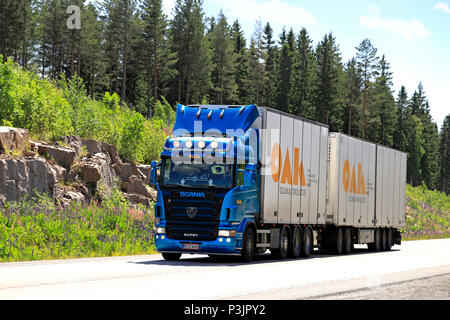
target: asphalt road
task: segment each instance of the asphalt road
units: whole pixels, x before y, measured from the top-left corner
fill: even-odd
[[[387,288],[391,285],[401,285],[409,283],[422,283],[420,279],[428,280],[434,277],[444,277],[445,281],[435,290],[428,285],[428,294],[423,295],[422,299],[448,299],[450,284],[447,277],[450,273],[450,239],[405,242],[400,246],[395,246],[391,252],[370,253],[364,246],[358,246],[353,254],[346,256],[333,256],[318,251],[309,259],[277,261],[266,255],[257,258],[255,262],[249,264],[241,263],[237,258],[229,258],[214,262],[203,256],[184,255],[179,262],[167,262],[159,255],[50,261],[38,262],[0,263],[0,300],[11,299],[142,299],[157,300],[250,299],[337,299],[344,298],[350,294],[350,298],[370,298],[370,290],[377,298],[396,299]],[[405,298],[399,290],[398,298]],[[373,290],[380,290],[376,294]]]

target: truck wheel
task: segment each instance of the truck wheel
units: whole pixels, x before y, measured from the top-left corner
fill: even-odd
[[[313,250],[313,237],[311,228],[306,228],[304,232],[304,236],[302,246],[301,256],[305,257],[309,257],[311,254]]]
[[[178,261],[181,257],[182,254],[180,253],[162,253],[163,258],[167,261]]]
[[[374,236],[374,241],[373,243],[369,243],[368,246],[369,250],[372,251],[377,252],[381,250],[381,233],[379,228],[377,229],[375,229]]]
[[[300,227],[296,227],[294,231],[292,239],[292,243],[291,254],[293,258],[299,258],[301,253],[302,245],[302,236]]]
[[[387,250],[390,251],[392,249],[393,245],[393,232],[392,228],[390,228],[388,229],[387,244]]]
[[[285,226],[282,230],[279,241],[279,249],[276,249],[272,250],[272,252],[273,256],[277,258],[282,260],[286,259],[290,250],[290,245],[289,230],[287,226]]]
[[[353,241],[352,237],[351,230],[350,228],[346,228],[344,232],[344,252],[345,254],[349,254],[352,252],[353,248]]]
[[[254,230],[251,228],[247,228],[244,235],[243,242],[243,246],[241,254],[242,259],[246,262],[250,262],[254,259],[256,251],[256,239]]]
[[[386,251],[387,249],[387,229],[383,228],[381,231],[381,249],[382,251]]]

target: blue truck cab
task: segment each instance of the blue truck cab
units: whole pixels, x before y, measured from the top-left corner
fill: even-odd
[[[243,106],[188,106],[178,105],[175,125],[172,136],[166,139],[160,163],[152,162],[151,184],[157,189],[157,201],[155,205],[155,243],[157,251],[161,253],[166,260],[178,260],[182,254],[239,255],[248,261],[252,260],[256,250],[256,226],[258,221],[260,202],[260,184],[259,133],[254,124],[259,115],[258,109],[255,105]]]

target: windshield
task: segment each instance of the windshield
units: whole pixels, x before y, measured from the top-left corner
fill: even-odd
[[[162,176],[163,176],[163,186],[170,186],[195,187],[211,187],[232,189],[233,185],[233,164],[180,164],[176,165],[169,159],[164,161]]]

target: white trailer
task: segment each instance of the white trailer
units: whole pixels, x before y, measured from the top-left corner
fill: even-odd
[[[262,129],[260,150],[261,166],[261,197],[258,233],[258,247],[263,251],[268,248],[278,255],[285,256],[291,252],[295,257],[301,253],[306,256],[310,255],[313,245],[339,253],[351,253],[354,244],[368,244],[369,248],[376,251],[389,250],[395,244],[401,244],[400,229],[405,223],[406,154],[395,150],[340,133],[328,133],[328,126],[268,108],[260,108],[260,118],[256,123],[255,128]]]

